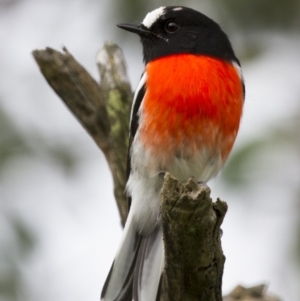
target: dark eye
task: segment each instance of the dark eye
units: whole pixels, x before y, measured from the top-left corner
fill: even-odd
[[[179,27],[179,26],[176,22],[172,21],[171,21],[167,23],[166,22],[165,28],[168,33],[173,33],[177,31]]]

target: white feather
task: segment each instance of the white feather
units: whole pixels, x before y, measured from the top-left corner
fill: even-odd
[[[128,124],[131,124],[132,119],[133,115],[133,111],[137,97],[137,96],[139,92],[142,88],[145,83],[146,83],[147,77],[146,71],[145,71],[142,76],[139,82],[135,92],[131,108],[130,119],[130,123]]]
[[[145,255],[141,273],[139,281],[138,300],[145,301],[152,301],[156,300],[159,284],[163,270],[164,266],[164,251],[162,233],[161,227],[154,241],[151,241],[151,245],[149,244],[145,250]]]
[[[133,215],[129,214],[123,233],[122,240],[114,261],[113,266],[107,287],[105,291],[104,295],[101,300],[106,301],[120,300],[127,292],[126,287],[124,284],[129,274],[130,269],[134,260],[137,249],[135,249],[136,241],[136,231],[134,225],[132,221],[132,216]]]
[[[166,7],[160,7],[148,13],[144,19],[142,23],[145,27],[150,28],[153,24],[154,23],[164,14],[165,8]]]
[[[170,154],[171,158],[170,163],[166,166],[161,157],[152,153],[144,147],[140,140],[140,134],[138,129],[131,147],[131,173],[127,185],[127,191],[132,197],[132,201],[131,210],[138,232],[147,235],[152,232],[157,223],[157,217],[160,205],[159,196],[163,181],[159,174],[161,172],[168,172],[180,181],[184,181],[192,176],[198,181],[206,182],[217,174],[224,163],[220,152],[216,150],[212,151],[204,147],[193,156],[188,158],[180,157]],[[142,108],[143,102],[141,105],[140,123],[143,118]]]
[[[172,10],[174,11],[179,11],[183,9],[182,7],[177,7]]]

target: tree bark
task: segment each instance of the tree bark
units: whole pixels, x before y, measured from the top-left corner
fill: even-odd
[[[127,199],[124,194],[126,179],[127,159],[130,109],[133,96],[126,72],[125,61],[121,50],[117,45],[107,42],[97,56],[97,63],[101,78],[99,85],[89,74],[73,57],[65,47],[61,53],[50,48],[43,50],[37,50],[33,51],[33,55],[41,71],[48,83],[67,106],[90,135],[104,154],[106,158],[112,174],[114,183],[114,193],[120,215],[122,225],[124,226],[127,215]]]
[[[167,173],[161,193],[161,216],[165,250],[165,269],[163,279],[163,301],[222,301],[222,279],[225,257],[223,254],[221,244],[221,225],[227,210],[227,203],[218,200],[215,204],[210,197],[210,189],[204,184],[200,185],[190,178],[186,183],[180,183]]]

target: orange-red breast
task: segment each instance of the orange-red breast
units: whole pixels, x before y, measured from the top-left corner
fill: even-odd
[[[133,100],[130,123],[129,178],[127,184],[127,191],[132,200],[121,245],[103,288],[101,299],[106,301],[133,300],[155,301],[159,292],[159,285],[164,265],[164,254],[161,229],[158,217],[159,211],[159,194],[163,181],[160,174],[167,172],[181,181],[193,176],[197,181],[206,182],[217,174],[225,162],[231,150],[238,131],[242,113],[245,91],[241,68],[227,36],[215,22],[201,13],[190,8],[172,6],[174,7],[161,7],[147,14],[142,23],[138,25],[124,24],[117,25],[121,28],[139,34],[142,43],[145,68]]]

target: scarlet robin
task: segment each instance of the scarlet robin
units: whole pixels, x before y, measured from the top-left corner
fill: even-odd
[[[241,68],[227,36],[216,22],[199,12],[189,8],[180,6],[161,7],[147,14],[142,23],[138,25],[126,24],[118,24],[120,28],[138,34],[142,43],[145,69],[134,96],[131,112],[130,125],[129,174],[126,190],[132,200],[121,244],[103,288],[101,298],[106,301],[119,300],[127,301],[132,300],[155,301],[159,290],[159,285],[164,265],[164,251],[160,223],[157,217],[159,213],[159,194],[163,181],[159,175],[167,171],[181,182],[193,176],[197,181],[206,182],[218,173],[227,159],[237,135],[241,119],[245,93],[244,83]]]

